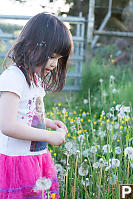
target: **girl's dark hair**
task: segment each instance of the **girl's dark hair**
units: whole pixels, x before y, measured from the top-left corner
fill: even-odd
[[[8,57],[12,59],[12,61],[16,63],[17,66],[21,66],[20,69],[24,74],[30,88],[31,84],[31,79],[34,80],[36,87],[37,85],[35,79],[35,67],[41,67],[41,75],[42,85],[45,86],[46,91],[50,91],[53,92],[62,90],[65,83],[66,77],[68,59],[71,53],[73,44],[71,34],[69,30],[59,19],[54,16],[50,14],[44,13],[39,13],[30,19],[27,23],[23,28],[18,38],[15,43],[9,51],[5,59],[5,61]],[[48,57],[52,55],[54,53],[62,56],[58,61],[57,68],[51,71],[51,74],[45,76],[44,73],[45,67],[48,60]]]

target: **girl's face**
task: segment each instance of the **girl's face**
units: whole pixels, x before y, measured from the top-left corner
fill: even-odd
[[[58,55],[54,53],[54,54],[51,55],[53,56],[48,57],[48,61],[45,68],[44,74],[46,75],[51,72],[51,71],[57,67],[58,61],[62,56],[60,55]],[[36,67],[35,72],[41,74],[41,67]]]

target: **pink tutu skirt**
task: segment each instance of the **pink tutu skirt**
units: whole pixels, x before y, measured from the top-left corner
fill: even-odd
[[[42,190],[35,191],[35,185],[37,180],[42,177],[50,178],[52,182],[49,192],[49,199],[53,198],[57,199],[60,198],[59,193],[59,185],[57,179],[57,175],[52,159],[51,155],[48,149],[46,149],[47,151],[48,152],[40,155],[17,156],[9,156],[2,154],[0,154],[0,199],[41,199],[42,197]],[[47,195],[44,191],[44,198],[47,198]]]

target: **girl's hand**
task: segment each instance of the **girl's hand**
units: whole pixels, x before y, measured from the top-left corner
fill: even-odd
[[[59,128],[55,131],[52,131],[48,133],[48,140],[47,141],[49,144],[57,146],[63,144],[65,141],[66,132],[65,131],[63,128]]]
[[[65,130],[67,134],[68,132],[68,130],[65,124],[62,122],[58,120],[53,120],[46,118],[45,117],[46,128],[50,128],[54,130],[58,130],[56,129],[61,128]]]

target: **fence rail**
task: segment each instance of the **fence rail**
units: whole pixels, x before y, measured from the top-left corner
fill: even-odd
[[[72,16],[69,16],[65,17],[56,17],[58,18],[62,21],[64,22],[68,22],[70,26],[70,30],[72,33],[73,40],[74,44],[73,54],[70,59],[70,67],[68,68],[75,68],[73,72],[69,71],[67,77],[74,80],[74,83],[71,85],[66,85],[64,88],[65,91],[71,90],[75,91],[80,90],[82,73],[82,69],[83,53],[84,35],[85,24],[86,20],[84,17],[80,16],[76,17]],[[0,22],[3,22],[7,20],[28,20],[33,16],[13,15],[0,15]],[[18,35],[10,34],[6,34],[1,31],[0,32],[0,40],[5,42],[7,41],[14,40],[16,39]],[[0,56],[1,58],[5,57],[6,52],[0,52]],[[7,45],[10,46],[10,45],[11,44]]]

